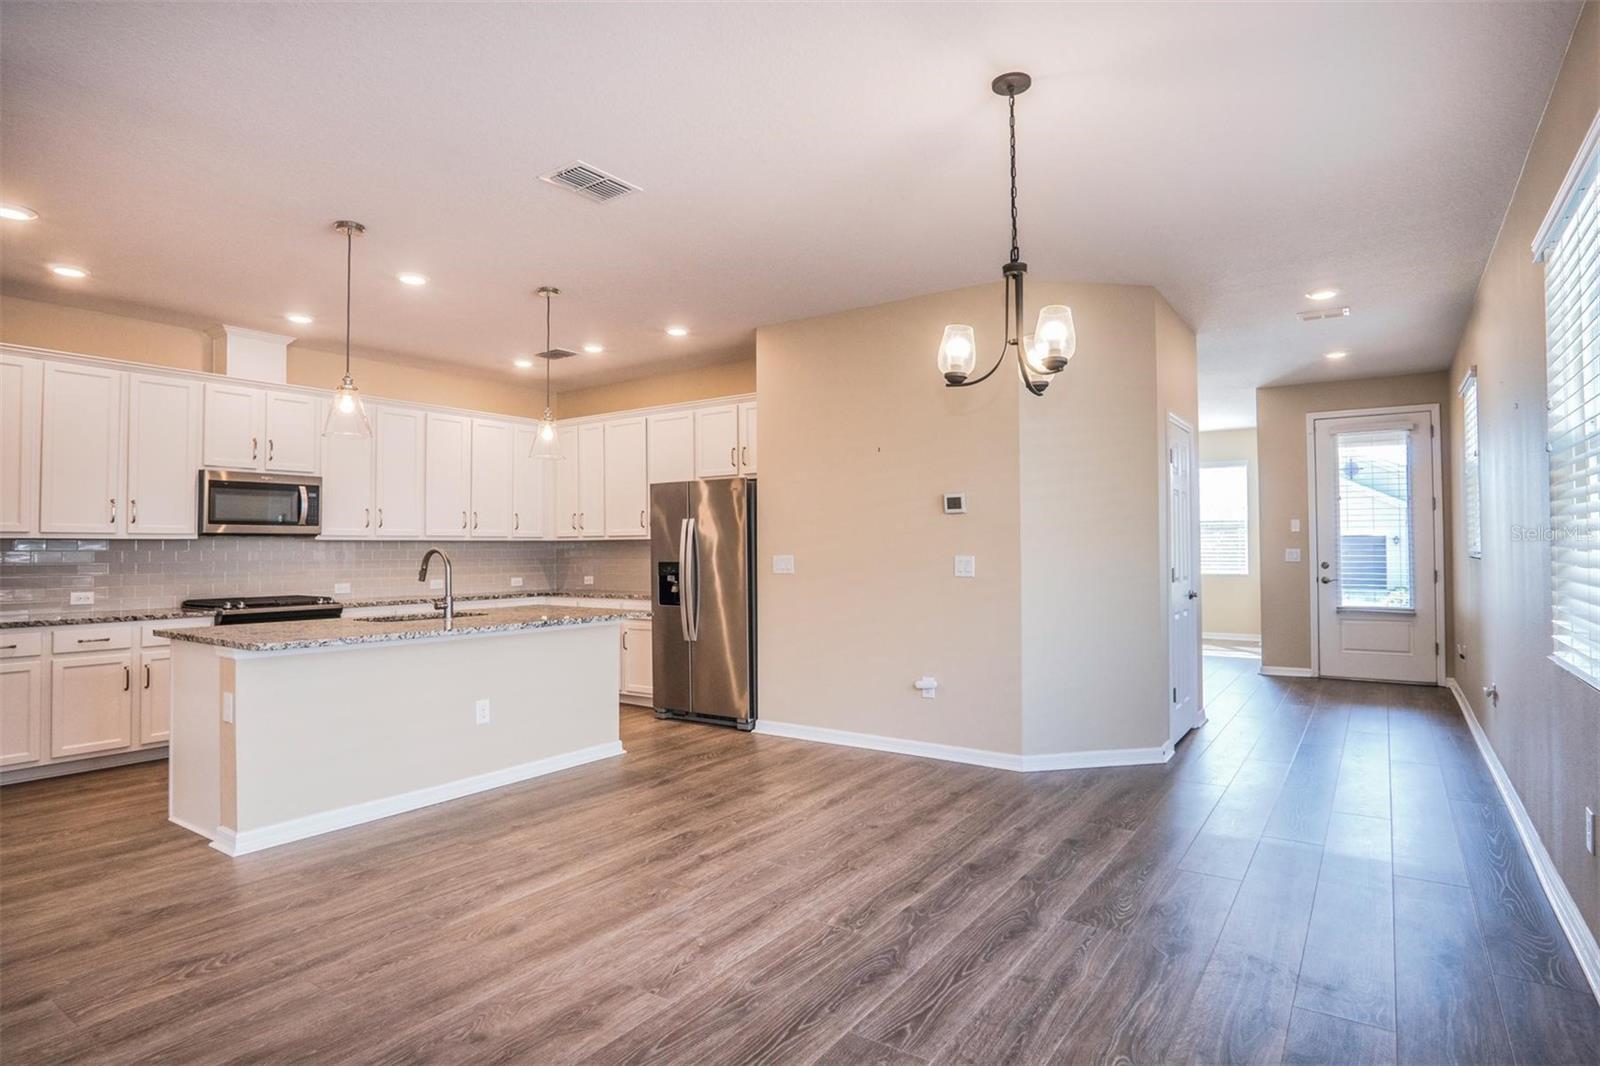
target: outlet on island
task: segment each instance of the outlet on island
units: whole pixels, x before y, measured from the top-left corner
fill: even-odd
[[[524,583],[524,578],[520,576],[514,576],[510,578],[510,587],[517,588],[523,587]]]
[[[594,583],[594,577],[591,575],[585,575],[583,579],[583,584],[586,586],[592,586]]]

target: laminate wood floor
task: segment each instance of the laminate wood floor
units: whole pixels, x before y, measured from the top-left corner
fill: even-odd
[[[1600,1060],[1600,1015],[1462,722],[1443,690],[1261,678],[1249,658],[1207,657],[1208,720],[1167,766],[1026,775],[679,724],[624,709],[626,757],[233,861],[166,821],[165,769],[159,763],[7,787],[0,796],[0,1056],[7,1062],[371,1062],[965,1064],[1072,1062],[1593,1063]]]

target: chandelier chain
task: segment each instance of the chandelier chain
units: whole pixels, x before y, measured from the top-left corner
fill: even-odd
[[[1009,92],[1008,97],[1009,115],[1010,187],[1011,242],[1010,262],[1015,263],[1020,261],[1020,253],[1018,233],[1017,176],[1016,141],[1015,92]]]

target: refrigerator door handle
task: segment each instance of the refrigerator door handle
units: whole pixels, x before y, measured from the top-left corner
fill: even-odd
[[[680,622],[683,639],[687,642],[692,640],[689,618],[690,602],[688,589],[691,563],[687,548],[688,541],[689,519],[682,519],[680,523],[680,530],[678,550],[678,557],[680,561]]]
[[[687,541],[685,559],[690,562],[688,579],[686,583],[686,617],[689,630],[689,641],[698,641],[700,605],[700,570],[698,554],[698,524],[695,518],[686,519],[687,525]]]

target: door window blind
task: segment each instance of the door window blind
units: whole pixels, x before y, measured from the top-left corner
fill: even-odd
[[[1248,468],[1246,462],[1206,464],[1200,469],[1199,486],[1200,501],[1201,571],[1203,575],[1245,575],[1249,574],[1248,485]]]
[[[1411,432],[1405,428],[1343,432],[1334,436],[1338,468],[1337,537],[1340,607],[1414,609]]]
[[[1562,216],[1560,229],[1545,247],[1547,358],[1547,447],[1549,454],[1553,657],[1600,688],[1600,182],[1596,182],[1593,157],[1571,194],[1570,207]]]
[[[1461,386],[1463,429],[1463,508],[1468,556],[1474,558],[1482,558],[1482,535],[1478,413],[1478,385],[1476,367],[1470,369]]]

